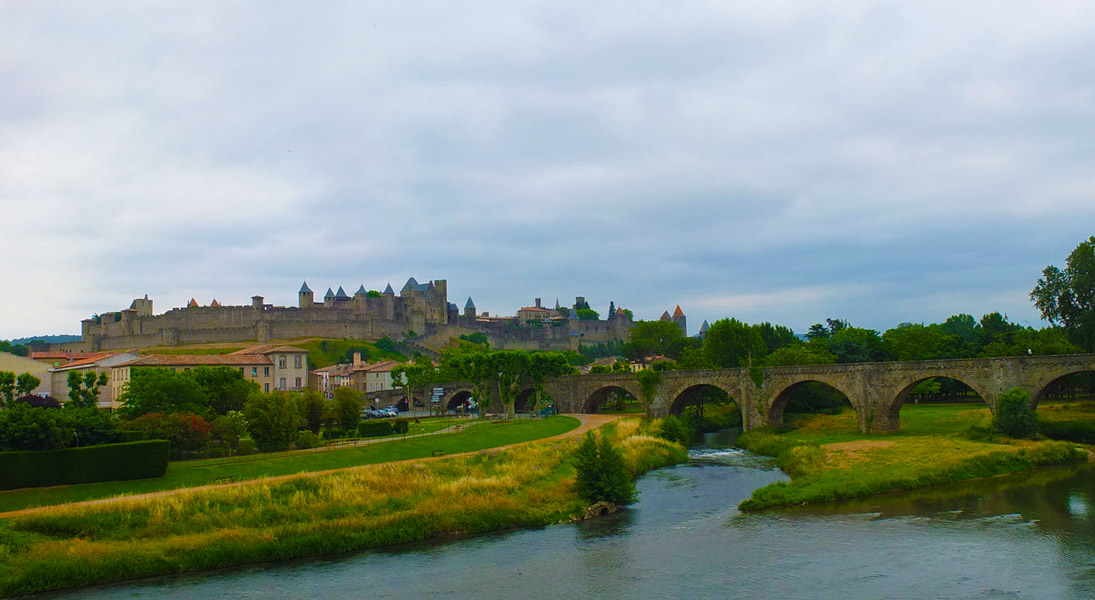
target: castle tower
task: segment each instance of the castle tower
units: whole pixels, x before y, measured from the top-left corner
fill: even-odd
[[[707,320],[704,320],[700,328],[698,336],[701,340],[706,339],[709,326]]]
[[[672,319],[668,311],[664,311],[660,318],[658,319],[661,321],[671,321]]]
[[[679,326],[686,337],[687,337],[686,317],[679,305],[677,305],[672,317],[672,320]]]
[[[476,317],[476,308],[473,302],[471,297],[469,296],[464,308],[464,316],[474,321]]]
[[[299,308],[311,308],[314,303],[314,295],[312,290],[307,285],[306,280],[302,285],[298,293],[298,304]]]
[[[324,307],[331,307],[334,305],[335,297],[333,290],[329,287],[324,297]]]

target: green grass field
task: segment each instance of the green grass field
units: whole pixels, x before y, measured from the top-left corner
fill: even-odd
[[[1041,465],[1077,463],[1086,460],[1087,451],[1077,451],[1075,442],[1012,440],[987,436],[966,436],[971,427],[986,428],[991,427],[991,414],[984,404],[939,404],[935,405],[906,405],[900,412],[900,432],[887,435],[863,435],[856,428],[855,414],[849,409],[837,415],[802,415],[791,417],[794,429],[781,434],[765,428],[744,433],[738,444],[757,452],[777,457],[779,466],[792,477],[790,483],[778,483],[755,490],[752,496],[739,506],[745,511],[777,506],[797,505],[860,497],[1028,470]],[[1060,418],[1088,412],[1082,404],[1063,406],[1052,404],[1040,408],[1039,413]]]
[[[276,476],[428,457],[437,452],[451,454],[485,449],[554,436],[577,428],[580,422],[573,417],[558,416],[540,420],[482,423],[471,426],[462,432],[417,438],[395,439],[388,442],[333,450],[281,453],[226,459],[172,463],[163,478],[113,482],[104,482],[47,488],[33,488],[0,492],[0,512],[129,494],[135,494],[213,484],[224,478],[240,481]]]

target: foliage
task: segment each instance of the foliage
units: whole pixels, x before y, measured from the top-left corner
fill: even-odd
[[[0,481],[0,489],[66,485],[94,482],[162,477],[167,468],[169,443],[156,440],[91,446],[76,448],[27,452],[0,452],[0,471],[4,476]]]
[[[767,322],[763,322],[753,326],[761,336],[764,341],[767,348],[767,353],[769,354],[799,340],[791,329],[781,325],[773,325]]]
[[[287,450],[294,439],[300,417],[292,399],[285,392],[255,392],[245,404],[243,413],[247,420],[250,433],[260,451],[265,452]]]
[[[374,437],[390,435],[393,433],[392,423],[387,420],[374,420],[364,421],[355,429],[360,437]]]
[[[673,321],[653,320],[655,321],[640,321],[634,324],[629,333],[629,341],[621,346],[620,350],[628,359],[638,361],[650,356],[662,355],[675,359],[679,357],[684,349],[694,347],[696,341],[686,337],[680,327]]]
[[[218,416],[210,425],[210,439],[222,447],[231,448],[238,448],[240,443],[240,438],[248,433],[247,424],[246,419],[241,412],[236,411],[232,411],[227,414]]]
[[[660,372],[650,369],[643,369],[636,372],[635,375],[640,385],[640,398],[644,412],[648,417],[650,414],[650,408],[654,401],[657,388],[659,384],[663,381],[663,377]]]
[[[258,384],[252,381],[247,380],[239,370],[225,366],[208,367],[202,366],[184,372],[180,375],[187,375],[193,378],[205,394],[208,416],[226,414],[230,411],[240,411],[250,394],[259,390]]]
[[[677,363],[678,368],[685,370],[714,369],[716,366],[707,356],[704,352],[702,346],[694,348],[686,348],[682,350]]]
[[[9,410],[0,411],[0,450],[48,450],[113,442],[116,436],[116,421],[110,414],[96,409],[81,409],[67,408],[63,410],[47,407],[35,406],[28,402],[16,402]]]
[[[41,380],[37,377],[29,373],[22,373],[16,378],[15,387],[15,392],[16,396],[24,396],[29,394],[41,384]]]
[[[1076,344],[1088,351],[1095,351],[1095,235],[1077,246],[1066,259],[1066,266],[1064,270],[1048,265],[1029,296],[1045,319],[1064,328]]]
[[[61,408],[62,404],[57,399],[50,396],[44,396],[29,394],[15,399],[15,403],[25,403],[34,406],[49,408]]]
[[[391,373],[393,387],[402,388],[407,395],[409,406],[414,406],[414,390],[425,386],[433,382],[435,371],[432,361],[427,357],[418,354],[412,364],[395,366]],[[438,408],[443,411],[443,406]]]
[[[108,383],[106,372],[96,376],[95,372],[89,370],[83,375],[74,370],[69,372],[67,379],[69,390],[69,404],[76,408],[95,408],[97,405],[100,388]]]
[[[526,351],[520,350],[505,350],[491,353],[492,368],[497,369],[500,400],[505,409],[507,418],[515,418],[515,402],[520,391],[521,380],[529,374],[531,366],[530,354]]]
[[[369,290],[366,294],[367,299],[368,298],[380,298],[382,297],[382,293],[380,291],[376,290]]]
[[[686,448],[690,446],[693,438],[693,432],[689,425],[683,420],[673,415],[669,415],[662,420],[660,431],[660,436],[670,441],[680,444]]]
[[[1012,438],[1027,439],[1032,438],[1038,434],[1038,417],[1029,404],[1029,395],[1026,391],[1019,388],[1013,388],[1000,396],[997,401],[993,422],[994,429],[1004,435]]]
[[[836,363],[837,357],[829,351],[823,339],[805,343],[800,341],[793,342],[776,350],[767,356],[764,361],[767,366],[786,366],[809,365],[832,364]]]
[[[393,433],[404,435],[408,433],[409,429],[409,423],[406,419],[398,418],[391,421],[392,429]]]
[[[576,481],[575,485],[578,495],[588,503],[606,502],[618,505],[627,505],[634,501],[636,494],[636,489],[621,452],[606,435],[596,436],[590,431],[583,438],[574,455],[576,474]]]
[[[322,438],[311,431],[307,430],[303,430],[298,432],[294,442],[297,449],[310,449],[315,448],[323,444]]]
[[[828,338],[827,346],[829,351],[835,355],[838,363],[874,362],[883,360],[885,356],[881,338],[877,331],[845,325],[841,327]]]
[[[316,391],[312,390],[306,390],[302,396],[301,400],[304,420],[306,424],[307,429],[317,435],[321,429],[327,402],[323,395]]]
[[[124,418],[133,419],[149,413],[195,413],[209,416],[208,395],[190,371],[176,372],[168,368],[158,367],[140,367],[131,369],[130,381],[120,399],[121,405],[117,411]]]
[[[463,334],[459,336],[459,339],[470,342],[473,344],[489,346],[489,340],[487,335],[482,332],[477,332],[470,334]]]
[[[547,397],[545,390],[546,379],[572,374],[576,371],[570,364],[566,356],[558,352],[534,352],[529,355],[528,377],[532,380],[534,389],[533,400],[527,410],[534,411],[541,405],[546,403]]]
[[[335,389],[333,398],[340,428],[346,431],[352,431],[356,430],[361,419],[361,413],[364,397],[363,393],[356,390],[348,386],[342,386]]]
[[[703,343],[703,351],[708,360],[719,368],[727,368],[748,366],[753,359],[760,361],[767,353],[767,346],[763,338],[758,330],[743,322],[732,318],[718,320],[709,327],[706,338]]]
[[[393,360],[399,362],[406,362],[408,358],[399,353],[395,343],[386,337],[374,342],[364,340],[344,339],[331,339],[315,340],[298,344],[299,347],[308,351],[308,358],[309,368],[313,369],[325,367],[338,363],[346,363],[351,361],[355,351],[372,360]]]
[[[599,313],[593,309],[587,308],[577,309],[576,313],[580,321],[581,320],[599,320]]]
[[[0,406],[10,406],[14,401],[15,396],[16,377],[15,373],[7,371],[0,371]]]
[[[493,380],[496,373],[489,353],[478,352],[456,356],[448,360],[449,367],[455,370],[459,378],[471,384],[473,396],[478,403],[479,411],[481,415],[485,414],[491,404],[489,383]]]
[[[187,457],[203,449],[210,439],[211,431],[211,425],[198,415],[193,413],[149,413],[135,419],[128,425],[131,429],[144,432],[148,435],[148,439],[159,439],[171,441],[171,455],[175,458]]]

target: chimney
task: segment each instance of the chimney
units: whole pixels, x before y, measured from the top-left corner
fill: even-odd
[[[361,353],[359,352],[354,352],[353,355],[353,366],[357,366],[361,364]]]

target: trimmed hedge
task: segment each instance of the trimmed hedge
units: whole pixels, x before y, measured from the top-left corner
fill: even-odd
[[[159,477],[163,476],[167,469],[171,443],[161,439],[56,450],[0,452],[0,489],[11,489]]]
[[[362,437],[370,437],[392,435],[393,431],[391,423],[385,420],[368,420],[360,423],[358,427],[358,434]]]

